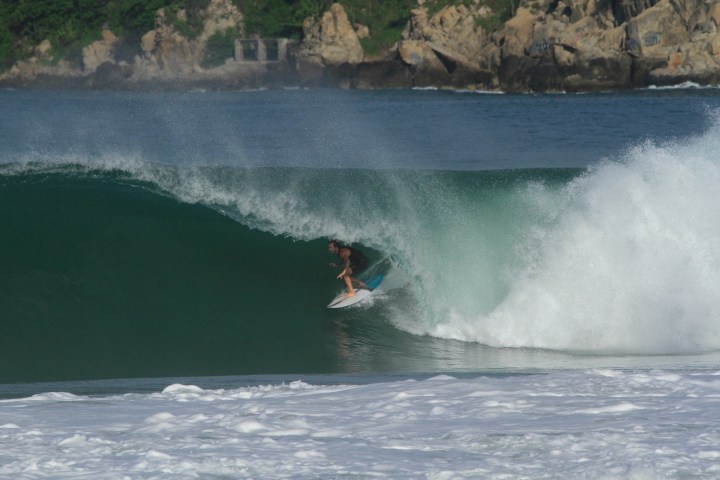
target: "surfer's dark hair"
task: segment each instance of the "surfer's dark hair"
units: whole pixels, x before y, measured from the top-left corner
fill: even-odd
[[[338,248],[342,248],[344,246],[339,241],[335,239],[332,239],[328,241],[328,245],[330,245],[332,244],[338,247]]]

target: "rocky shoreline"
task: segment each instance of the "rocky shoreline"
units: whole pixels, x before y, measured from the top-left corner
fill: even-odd
[[[521,0],[513,17],[489,31],[488,20],[497,13],[481,2],[447,6],[432,15],[421,1],[412,11],[401,40],[387,50],[369,58],[364,52],[359,39],[370,34],[364,26],[351,23],[343,6],[337,2],[319,18],[305,20],[303,41],[282,43],[282,53],[272,58],[244,58],[241,50],[249,45],[236,41],[234,55],[215,67],[202,66],[209,37],[230,28],[243,33],[243,14],[228,0],[212,0],[203,17],[204,29],[197,38],[189,39],[178,32],[164,10],[158,11],[155,29],[142,36],[140,54],[123,58],[120,40],[106,28],[101,39],[84,48],[81,65],[73,65],[63,60],[53,64],[48,57],[49,44],[37,45],[34,57],[18,63],[0,76],[0,87],[146,90],[239,89],[298,87],[325,87],[359,89],[431,87],[511,92],[584,91],[618,90],[694,82],[703,86],[720,84],[720,0]],[[257,43],[264,50],[266,43]]]

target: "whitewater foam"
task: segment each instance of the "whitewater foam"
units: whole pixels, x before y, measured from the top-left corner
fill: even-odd
[[[681,83],[673,85],[662,85],[664,86],[651,85],[646,88],[646,90],[674,90],[697,89],[716,89],[719,87],[716,85],[702,85],[695,82],[690,81],[686,81]]]
[[[440,336],[480,342],[496,346],[530,347],[600,353],[691,353],[720,349],[720,333],[715,326],[720,314],[720,207],[716,200],[720,183],[718,127],[703,136],[686,143],[657,144],[648,142],[628,150],[620,161],[601,163],[557,193],[536,188],[537,204],[550,204],[555,206],[547,222],[529,229],[506,297],[488,315],[475,315],[461,308],[449,308],[448,319],[435,327],[431,333]]]
[[[299,381],[288,384],[215,390],[175,384],[158,393],[67,397],[57,395],[0,402],[0,475],[9,478],[128,478],[179,479],[203,477],[260,478],[376,477],[381,478],[656,478],[663,477],[706,478],[716,475],[720,434],[717,415],[718,385],[706,371],[680,371],[668,372],[579,371],[489,378],[459,379],[444,375],[425,380],[355,385],[316,386]]]

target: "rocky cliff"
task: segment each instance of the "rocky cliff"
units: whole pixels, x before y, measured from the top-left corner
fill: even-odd
[[[154,28],[141,36],[139,48],[131,48],[140,52],[129,58],[122,58],[118,51],[122,43],[115,34],[106,28],[102,33],[102,38],[83,48],[81,63],[73,65],[66,61],[61,61],[54,67],[47,57],[39,54],[18,63],[4,74],[0,75],[0,83],[16,86],[45,86],[145,88],[150,87],[164,88],[201,86],[207,84],[217,86],[256,86],[266,71],[260,64],[240,68],[230,55],[224,65],[205,68],[203,63],[209,39],[215,34],[231,31],[242,37],[244,27],[242,14],[230,0],[211,0],[206,8],[199,13],[201,30],[193,35],[182,32],[178,26],[188,23],[186,10],[172,11],[161,9],[157,11]],[[44,52],[50,51],[50,45],[45,45]]]
[[[508,90],[563,91],[619,89],[654,84],[659,85],[691,81],[716,84],[720,79],[720,37],[718,33],[720,0],[619,0],[615,2],[590,0],[522,0],[514,16],[491,33],[484,30],[478,21],[492,13],[485,7],[449,6],[430,18],[424,6],[414,10],[403,40],[398,45],[398,57],[415,71],[414,80],[421,84],[426,82],[427,72],[451,85]]]
[[[194,73],[201,74],[205,71],[202,66],[205,49],[209,38],[218,32],[222,32],[232,29],[238,31],[242,36],[243,26],[243,17],[240,11],[228,0],[212,0],[203,14],[202,30],[196,38],[189,38],[178,31],[175,20],[187,21],[187,12],[183,10],[175,13],[175,19],[168,18],[169,13],[162,9],[158,11],[155,29],[148,32],[141,39],[142,54],[135,57],[132,80],[173,79],[182,78]]]
[[[153,83],[191,85],[216,82],[217,86],[242,87],[278,84],[336,86],[354,88],[429,86],[514,91],[577,91],[623,89],[653,84],[662,85],[693,81],[704,84],[720,83],[720,0],[521,0],[512,16],[504,22],[493,21],[501,16],[481,0],[446,6],[432,15],[422,1],[411,11],[400,41],[372,59],[364,54],[359,38],[374,34],[363,25],[353,24],[341,4],[335,4],[317,18],[305,20],[304,37],[295,54],[278,63],[226,61],[224,65],[208,67],[201,62],[210,36],[229,29],[243,33],[243,17],[230,0],[213,0],[203,15],[203,31],[195,38],[187,38],[175,26],[185,13],[158,11],[156,27],[142,37],[141,53],[130,60],[117,59],[118,38],[107,29],[101,39],[84,48],[82,66],[76,68],[64,61],[51,67],[46,60],[48,45],[38,45],[35,57],[19,63],[0,77],[0,84],[31,84],[39,78],[61,78],[88,86],[135,86]]]

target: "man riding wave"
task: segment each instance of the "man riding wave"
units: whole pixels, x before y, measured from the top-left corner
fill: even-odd
[[[342,244],[336,240],[330,240],[328,243],[328,251],[339,256],[343,263],[339,265],[335,263],[329,264],[333,267],[343,266],[343,269],[337,277],[338,279],[343,278],[347,287],[346,297],[352,297],[356,295],[355,289],[352,283],[354,283],[360,288],[367,288],[366,283],[353,276],[360,274],[369,267],[370,263],[366,256],[358,250]]]

